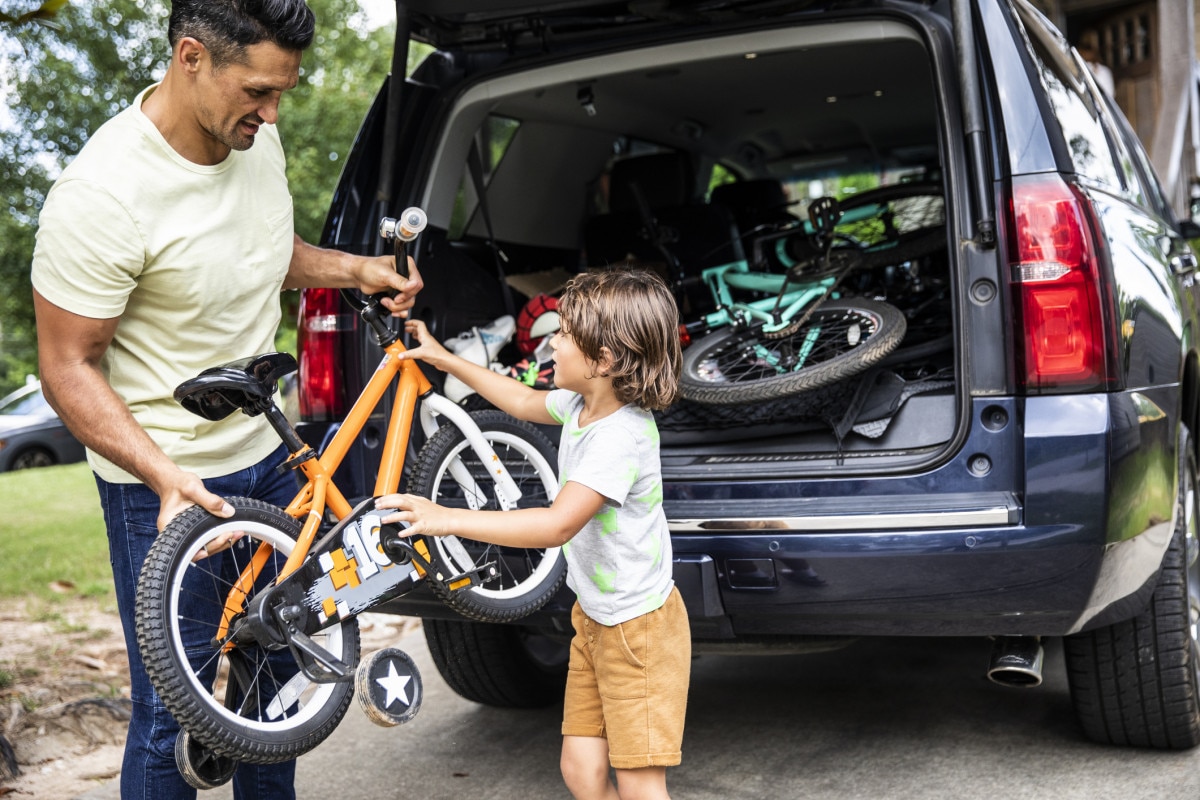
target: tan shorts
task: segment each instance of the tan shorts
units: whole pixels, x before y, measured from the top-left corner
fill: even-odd
[[[562,735],[608,738],[610,766],[619,769],[633,769],[654,766],[674,766],[680,763],[691,661],[691,639],[686,609],[677,589],[673,589],[663,607],[616,626],[604,626],[586,616],[576,601],[571,614],[576,636],[572,639],[564,706]]]

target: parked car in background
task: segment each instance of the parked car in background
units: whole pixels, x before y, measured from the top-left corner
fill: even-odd
[[[0,399],[0,472],[78,462],[85,459],[85,449],[69,431],[45,399],[38,381],[33,381]]]
[[[333,200],[322,244],[360,253],[382,253],[378,222],[412,204],[427,209],[429,224],[412,249],[426,284],[413,312],[444,340],[513,312],[577,271],[634,265],[659,271],[676,290],[687,335],[685,372],[700,395],[660,415],[665,508],[671,525],[676,581],[688,606],[697,652],[795,652],[877,635],[976,636],[996,642],[988,677],[1013,686],[1040,683],[1042,641],[1062,637],[1075,712],[1085,734],[1096,741],[1174,749],[1200,745],[1200,492],[1200,349],[1194,225],[1177,220],[1131,127],[1058,31],[1025,0],[712,0],[702,3],[558,3],[409,1],[400,3],[396,64],[404,64],[410,37],[436,48],[407,81],[389,80],[366,119]],[[762,323],[745,325],[724,351],[707,350],[729,305],[709,270],[736,267],[807,282],[813,265],[849,265],[869,255],[869,267],[835,274],[836,307],[863,309],[841,337],[845,352],[872,340],[885,305],[904,318],[899,346],[869,366],[801,391],[746,398],[729,366],[737,356],[783,373],[807,355],[807,343],[770,337]],[[535,705],[560,699],[570,630],[570,592],[515,625],[484,624],[461,618],[430,595],[415,590],[387,608],[422,618],[434,661],[449,685],[468,699],[499,706]],[[334,291],[306,290],[302,304],[300,402],[306,441],[321,442],[371,374],[379,352]],[[339,475],[339,485],[370,495],[387,421],[373,419]],[[831,215],[823,196],[835,197],[847,219],[868,208],[870,224],[819,234]]]

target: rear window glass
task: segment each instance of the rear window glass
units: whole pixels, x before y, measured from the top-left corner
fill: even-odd
[[[479,160],[479,182],[486,188],[513,140],[521,124],[519,120],[497,115],[489,115],[477,135],[475,145]],[[469,163],[464,165],[462,180],[458,189],[447,235],[450,240],[458,240],[463,238],[475,215],[479,211],[478,200],[475,190],[475,182]]]
[[[1029,42],[1038,73],[1054,113],[1060,125],[1077,174],[1108,189],[1119,192],[1124,188],[1111,145],[1102,121],[1102,113],[1091,93],[1077,63],[1061,55],[1053,55],[1035,38]]]

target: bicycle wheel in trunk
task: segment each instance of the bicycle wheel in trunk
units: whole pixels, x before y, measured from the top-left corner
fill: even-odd
[[[885,303],[857,298],[825,301],[803,325],[786,337],[767,338],[759,326],[742,329],[727,328],[704,337],[685,350],[680,385],[681,396],[696,402],[725,405],[775,399],[831,384],[864,371],[895,349],[904,336],[906,325],[902,312]]]

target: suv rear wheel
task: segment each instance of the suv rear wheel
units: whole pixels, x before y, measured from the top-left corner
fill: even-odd
[[[523,708],[544,707],[563,700],[569,644],[531,629],[513,625],[424,619],[423,628],[432,658],[440,674],[452,690],[467,700],[496,707]]]
[[[1200,623],[1200,551],[1196,458],[1186,428],[1180,441],[1181,463],[1176,526],[1149,607],[1135,618],[1100,629],[1067,637],[1064,643],[1072,701],[1085,734],[1097,742],[1184,750],[1200,744],[1200,648],[1197,640]]]

